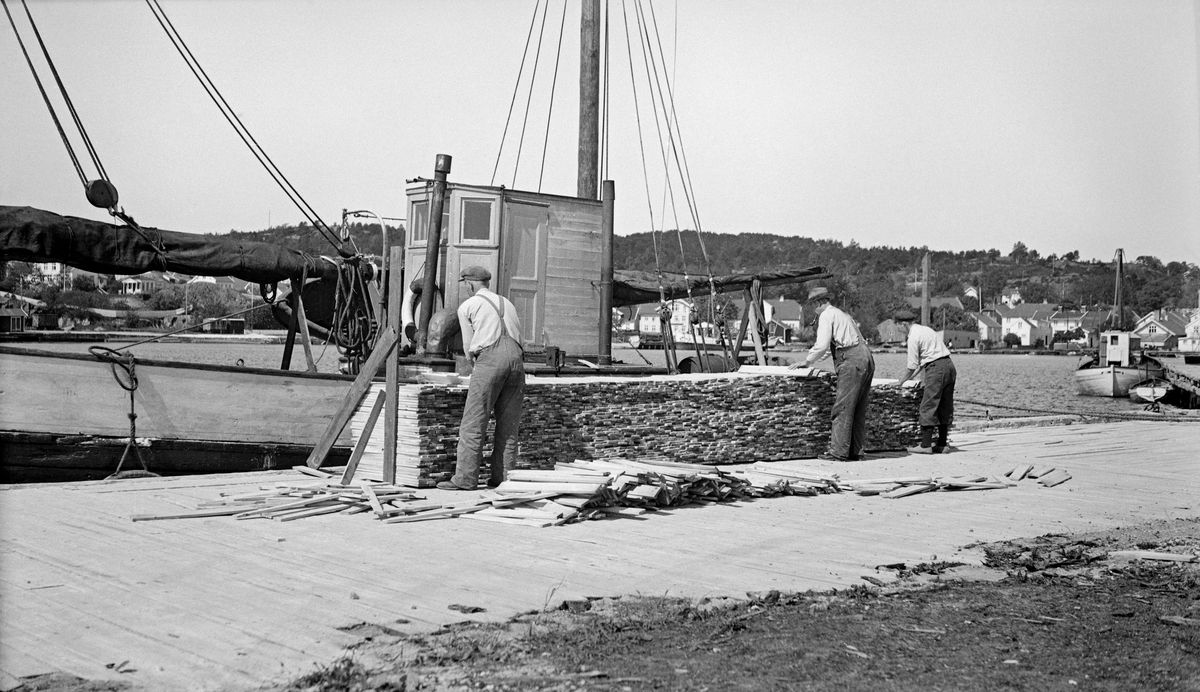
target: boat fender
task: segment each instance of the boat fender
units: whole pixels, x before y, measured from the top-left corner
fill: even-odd
[[[401,308],[402,335],[410,341],[414,341],[416,334],[416,313],[423,287],[423,278],[418,278],[413,280],[404,291]]]

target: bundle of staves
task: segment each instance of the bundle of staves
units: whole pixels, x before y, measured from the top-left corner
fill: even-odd
[[[847,480],[842,482],[842,489],[855,491],[860,495],[875,495],[891,499],[896,499],[926,492],[937,491],[1004,489],[1015,484],[1000,480],[994,477],[982,476],[914,476],[904,477]]]
[[[518,468],[548,470],[561,461],[652,457],[678,464],[720,465],[814,457],[827,449],[835,380],[824,371],[773,368],[774,373],[731,373],[640,378],[591,377],[577,378],[529,378],[525,393]],[[466,395],[466,387],[424,383],[399,387],[398,440],[395,478],[382,477],[383,425],[376,425],[359,465],[358,476],[414,487],[428,487],[453,475],[459,424]],[[894,449],[916,444],[919,391],[911,388],[874,387],[869,406],[868,449]],[[375,390],[368,394],[350,424],[357,442],[374,399]]]

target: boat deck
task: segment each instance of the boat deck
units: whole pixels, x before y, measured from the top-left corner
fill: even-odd
[[[663,511],[640,518],[615,518],[545,529],[460,519],[384,525],[365,514],[319,516],[288,522],[215,518],[131,522],[132,514],[184,512],[203,501],[302,476],[292,471],[29,486],[0,486],[0,689],[13,688],[22,677],[58,671],[90,679],[118,679],[149,690],[244,690],[310,672],[356,642],[355,624],[374,623],[411,633],[465,620],[500,620],[575,598],[634,594],[743,597],[747,592],[844,588],[863,583],[864,574],[887,580],[876,564],[941,560],[979,562],[982,553],[962,547],[982,541],[1108,528],[1146,520],[1200,517],[1200,423],[1139,422],[998,430],[955,434],[956,453],[936,456],[892,455],[851,465],[805,460],[779,464],[836,472],[848,479],[927,474],[1001,475],[1019,463],[1064,467],[1074,478],[1052,489],[1027,479],[1008,489],[930,493],[893,500],[849,494],[777,498]],[[448,608],[455,604],[487,609],[469,616]],[[430,500],[453,494],[429,489]]]

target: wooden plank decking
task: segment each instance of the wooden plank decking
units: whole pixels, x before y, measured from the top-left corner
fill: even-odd
[[[573,598],[635,594],[740,597],[755,591],[842,588],[857,584],[879,564],[947,559],[974,562],[982,556],[963,546],[981,541],[1110,527],[1155,519],[1200,517],[1200,423],[1129,423],[1002,430],[955,435],[958,453],[938,456],[893,456],[848,465],[806,460],[778,463],[837,473],[848,479],[921,474],[1001,475],[1019,463],[1065,467],[1074,478],[1052,489],[1026,479],[1010,489],[930,493],[894,500],[850,494],[778,498],[656,512],[644,518],[617,518],[545,529],[459,519],[387,525],[364,514],[319,516],[286,523],[225,517],[134,523],[131,515],[182,511],[226,492],[243,492],[300,475],[284,472],[30,486],[0,486],[0,689],[12,688],[21,677],[59,670],[91,679],[117,679],[162,691],[246,689],[308,672],[338,657],[357,638],[345,629],[366,621],[416,633],[466,619],[498,620]],[[468,616],[447,608],[453,604],[481,606],[486,612]],[[430,499],[466,496],[429,489]],[[127,661],[124,674],[105,666]]]

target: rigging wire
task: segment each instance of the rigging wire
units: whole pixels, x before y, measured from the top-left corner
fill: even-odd
[[[539,174],[537,192],[541,192],[545,161],[549,135],[551,118],[553,110],[557,76],[561,54],[563,31],[565,27],[565,21],[567,6],[564,2],[556,55],[555,67],[552,80],[550,95],[550,100],[547,115],[543,149]]]
[[[642,168],[655,262],[655,270],[657,279],[660,301],[659,313],[663,339],[664,354],[668,368],[668,372],[673,373],[677,371],[672,335],[669,326],[670,309],[667,302],[664,280],[661,264],[661,252],[655,227],[653,204],[651,200],[639,101],[629,28],[628,17],[624,1],[622,0],[622,13],[626,43],[628,62],[630,68],[631,84],[637,128],[640,158]]]
[[[527,58],[534,25],[536,24],[537,14],[541,0],[536,0],[523,54],[513,92],[497,156],[489,186],[494,185],[496,176],[506,140],[509,126],[511,122],[512,114],[519,88],[521,79],[524,73],[525,60]]]
[[[88,182],[87,177],[45,89],[41,79],[26,48],[23,40],[5,0],[0,0],[24,56],[54,123],[71,159],[78,176],[86,189]],[[22,1],[27,17],[62,95],[67,104],[75,123],[78,128],[101,178],[108,179],[85,132],[50,56],[33,19],[27,3]]]
[[[148,6],[178,52],[222,114],[262,166],[307,219],[340,254],[345,254],[337,236],[291,183],[252,135],[204,70],[160,5],[157,0],[145,0]]]
[[[538,66],[540,62],[540,52],[544,36],[545,22],[549,5],[549,0],[543,8],[543,13],[539,33],[539,40],[535,54],[534,64],[532,70],[522,126],[517,149],[516,159],[512,181],[512,187],[516,188],[516,181],[520,158],[523,147],[523,142],[528,121],[530,105],[532,98],[533,88],[536,83],[536,75]]]
[[[716,310],[717,293],[710,259],[705,245],[693,188],[687,163],[670,81],[666,74],[665,55],[652,0],[650,4],[650,22],[645,22],[644,9],[640,15],[645,41],[648,46],[649,63],[654,73],[653,86],[657,87],[675,166],[679,173],[683,195],[694,225],[709,284],[709,323],[717,325],[724,356],[729,356],[724,337],[724,318],[719,319]],[[655,44],[658,49],[658,56],[664,62],[661,79],[655,58]],[[682,234],[676,217],[676,227],[682,254],[683,244]],[[655,41],[651,43],[650,30],[652,25]],[[674,195],[672,191],[672,208],[674,208]],[[669,168],[669,164],[664,160],[664,167]],[[692,298],[689,282],[689,299]],[[664,90],[663,79],[666,83]]]
[[[34,65],[6,2],[1,1],[31,72],[85,190],[85,195],[90,203],[97,207],[106,209],[110,214],[124,222],[152,247],[162,270],[166,270],[165,248],[160,237],[155,237],[140,226],[117,205],[118,195],[87,132],[41,36],[27,2],[22,1],[28,21],[36,37],[46,62],[53,75],[63,100],[67,106],[80,137],[83,141],[99,177],[97,180],[89,181],[44,87],[38,71]]]

